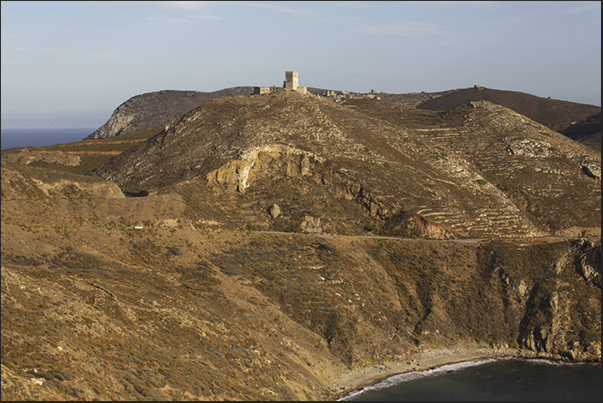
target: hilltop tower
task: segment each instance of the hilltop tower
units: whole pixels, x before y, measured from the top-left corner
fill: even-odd
[[[285,71],[285,77],[286,79],[283,84],[283,89],[297,92],[301,94],[308,94],[307,87],[299,85],[298,71]],[[268,94],[278,89],[275,87],[254,87],[254,94],[259,95]]]
[[[284,82],[283,86],[285,89],[295,91],[302,94],[307,94],[307,87],[299,85],[298,71],[285,71],[286,80]]]
[[[286,71],[285,73],[286,79],[283,86],[284,88],[295,91],[298,87],[299,85],[298,72],[296,71]]]

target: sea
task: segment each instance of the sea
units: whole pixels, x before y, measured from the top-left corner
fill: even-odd
[[[354,392],[339,400],[360,401],[601,401],[602,396],[601,385],[601,365],[583,363],[575,364],[565,363],[542,359],[496,358],[498,359],[484,359],[447,365],[430,370],[396,375],[360,391]]]
[[[21,129],[0,129],[1,141],[1,150],[10,148],[30,146],[37,147],[81,141],[87,136],[93,133],[98,128],[45,128],[31,129],[27,128]]]

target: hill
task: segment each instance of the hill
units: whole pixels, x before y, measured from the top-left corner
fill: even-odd
[[[395,234],[398,217],[418,214],[460,236],[540,235],[600,226],[600,154],[505,108],[485,102],[463,106],[444,114],[421,110],[372,99],[354,99],[338,104],[324,98],[280,92],[271,95],[221,98],[185,114],[160,133],[113,158],[94,172],[118,184],[126,193],[167,192],[177,185],[181,192],[194,194],[197,202],[211,202],[212,192],[220,192],[219,200],[241,192],[257,203],[279,204],[291,219],[285,222],[303,221],[305,216],[320,217],[325,229],[335,225],[338,233],[363,231],[365,225],[373,226],[384,234]],[[277,229],[278,225],[263,211],[251,208],[237,208],[229,223],[243,229],[244,222],[267,229]],[[343,226],[344,222],[357,220],[358,210],[338,212],[340,203],[363,207],[370,223]],[[222,209],[206,206],[212,211]]]
[[[213,99],[224,97],[240,95],[252,95],[254,87],[233,87],[211,92],[165,90],[137,95],[127,100],[115,110],[109,120],[93,133],[83,140],[105,139],[125,134],[130,132],[161,128],[185,113]],[[432,93],[390,94],[381,93],[381,96],[390,101],[414,106],[450,91]],[[309,87],[307,92],[317,95],[325,93],[325,89]],[[341,95],[343,91],[333,91]],[[362,95],[357,93],[351,93],[355,96]]]
[[[109,120],[93,133],[86,137],[87,140],[96,139],[105,139],[133,131],[137,131],[162,127],[174,119],[212,99],[225,96],[246,95],[252,94],[254,87],[234,87],[212,92],[166,90],[138,95],[131,98],[124,102],[114,111]]]
[[[601,107],[591,105],[540,97],[520,92],[489,89],[481,86],[456,90],[417,105],[417,108],[438,111],[446,111],[474,101],[488,101],[506,107],[535,121],[551,129],[566,135],[575,140],[581,140],[587,137],[592,141],[598,136],[599,140],[593,148],[600,150],[601,114]]]
[[[376,99],[349,99],[341,102],[282,90],[268,95],[221,97],[197,106],[165,126],[103,139],[46,147],[2,151],[2,311],[2,398],[9,400],[186,400],[331,400],[351,391],[338,381],[345,374],[402,363],[415,369],[430,356],[512,356],[601,363],[600,221],[600,154],[506,107],[479,100],[445,111],[432,111]]]
[[[484,100],[504,106],[537,122],[551,129],[559,132],[600,152],[600,144],[601,108],[596,106],[542,98],[521,92],[497,90],[476,86],[478,88],[459,89],[436,92],[428,92],[397,94],[379,93],[374,95],[382,100],[423,109],[445,111],[475,101]],[[234,87],[212,92],[182,91],[167,90],[138,95],[129,99],[116,109],[109,120],[86,139],[104,139],[134,131],[162,128],[183,114],[213,99],[229,96],[242,95],[249,95],[253,93],[253,87]],[[310,87],[307,91],[314,95],[323,95],[328,90]],[[348,93],[352,97],[362,97],[368,94]],[[340,95],[346,91],[331,91]]]

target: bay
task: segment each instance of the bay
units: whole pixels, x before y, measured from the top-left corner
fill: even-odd
[[[32,147],[37,147],[81,141],[96,130],[95,128],[41,128],[37,129],[1,129],[0,133],[1,137],[1,150],[10,148],[31,146]]]
[[[507,359],[486,359],[448,365],[431,370],[396,375],[374,385],[353,393],[340,400],[363,401],[452,401],[456,400],[477,401],[601,401],[601,366],[592,364],[571,364],[539,359],[531,360],[505,358]]]

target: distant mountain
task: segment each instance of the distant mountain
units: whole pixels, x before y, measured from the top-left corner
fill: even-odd
[[[242,95],[251,95],[254,87],[248,86],[246,87],[233,87],[211,92],[166,90],[138,95],[127,100],[116,109],[108,121],[85,139],[104,139],[135,131],[163,127],[185,113],[213,99],[229,96]],[[426,101],[456,90],[440,92],[428,93],[390,94],[382,93],[378,94],[382,99],[411,106],[415,106]],[[309,87],[308,92],[315,95],[320,95],[326,92],[325,89]],[[351,93],[352,96],[359,96],[359,93]],[[341,95],[344,91],[333,91]]]
[[[601,106],[591,105],[539,97],[525,93],[513,91],[497,90],[476,86],[477,87],[456,90],[417,105],[417,108],[438,111],[447,111],[470,102],[484,100],[506,107],[569,137],[575,140],[580,140],[588,137],[592,140],[597,133],[599,138],[598,148],[600,152],[601,112]]]
[[[212,99],[226,96],[249,95],[253,93],[253,87],[234,87],[212,92],[185,91],[167,90],[142,94],[132,97],[118,107],[107,122],[85,139],[104,139],[120,135],[129,132],[165,126],[174,119]]]

